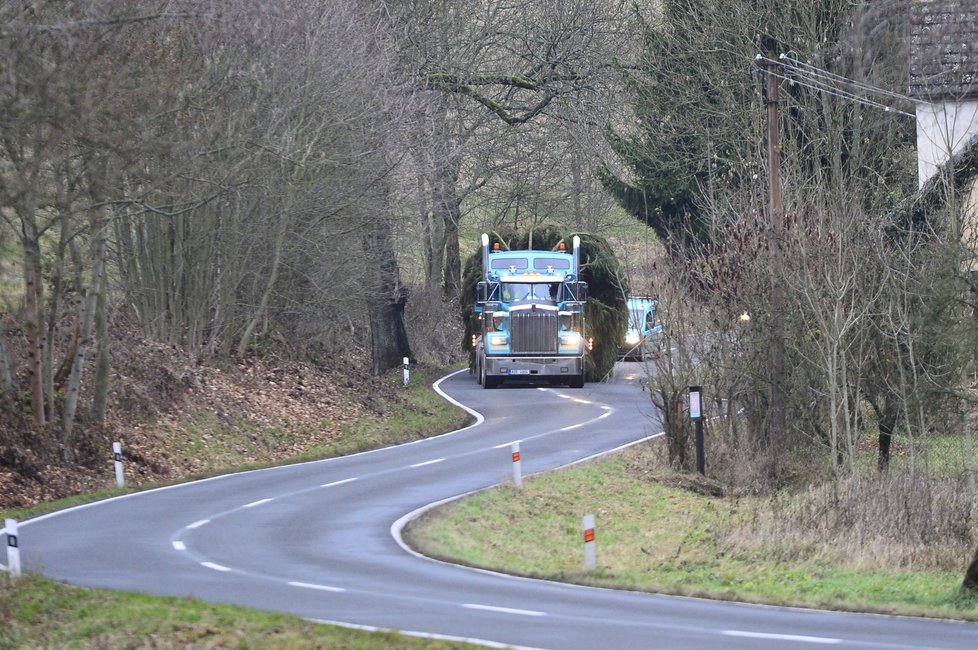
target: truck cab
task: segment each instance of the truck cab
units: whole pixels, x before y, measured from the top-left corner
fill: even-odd
[[[474,338],[476,377],[484,388],[494,388],[507,379],[542,379],[579,388],[583,386],[588,342],[585,332],[584,307],[587,296],[587,284],[579,280],[579,237],[574,237],[573,252],[568,253],[563,243],[555,251],[535,250],[499,250],[498,244],[490,251],[488,235],[482,234],[483,278],[476,287],[475,309],[481,324],[480,331]]]
[[[627,361],[643,360],[656,349],[662,329],[656,314],[657,301],[653,297],[641,296],[630,296],[627,301],[629,314],[628,327],[624,339],[619,346],[619,358]]]

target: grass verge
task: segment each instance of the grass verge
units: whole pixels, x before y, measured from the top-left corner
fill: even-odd
[[[476,647],[465,644],[423,639],[385,632],[371,633],[312,622],[293,616],[259,611],[232,605],[218,605],[191,598],[158,597],[69,586],[35,575],[28,575],[15,582],[0,574],[0,648],[129,648],[176,649],[191,648],[364,649],[398,648],[411,649],[437,649]]]
[[[14,581],[0,571],[0,648],[247,648],[307,649],[442,648],[476,647],[468,644],[414,638],[392,633],[373,633],[314,623],[292,616],[263,612],[242,607],[212,604],[192,598],[171,598],[74,587],[31,574]],[[181,481],[279,464],[327,458],[405,442],[454,430],[467,424],[471,416],[446,402],[430,389],[432,382],[445,374],[443,368],[415,371],[406,390],[398,382],[396,396],[391,392],[392,408],[383,408],[384,416],[368,416],[344,427],[338,439],[328,446],[317,447],[278,462],[264,462],[214,468],[206,473],[184,477]],[[114,488],[75,496],[0,515],[21,520],[62,509],[160,485]],[[388,378],[392,392],[400,377]]]
[[[229,432],[208,434],[207,443],[194,453],[222,458],[227,462],[212,465],[205,471],[191,473],[176,480],[147,484],[131,485],[121,488],[113,487],[38,504],[32,507],[0,512],[0,518],[6,517],[21,520],[123,494],[230,473],[294,463],[321,460],[408,442],[436,435],[464,427],[472,419],[469,414],[445,401],[431,389],[432,383],[458,367],[449,369],[439,368],[423,368],[413,371],[408,388],[401,387],[401,372],[387,374],[384,379],[389,389],[389,398],[379,399],[384,415],[368,415],[342,427],[338,436],[327,444],[311,446],[300,453],[283,457],[235,462],[236,457],[230,449],[240,446],[240,433]],[[182,434],[198,443],[201,439],[192,429]]]
[[[930,616],[978,621],[978,597],[960,591],[961,573],[913,571],[857,570],[828,560],[799,553],[789,562],[759,548],[751,550],[727,544],[725,534],[736,522],[744,504],[650,481],[635,470],[641,448],[632,448],[613,456],[525,480],[522,491],[509,486],[482,492],[431,511],[407,527],[404,539],[420,552],[438,558],[521,575],[600,586],[762,603],[855,611]],[[590,572],[583,571],[582,516],[596,515],[597,568]]]

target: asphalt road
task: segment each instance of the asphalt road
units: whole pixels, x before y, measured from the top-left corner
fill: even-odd
[[[485,421],[458,432],[410,444],[347,457],[237,474],[125,496],[21,522],[19,538],[23,565],[72,584],[198,598],[287,612],[317,620],[521,647],[592,650],[596,648],[809,648],[825,645],[856,648],[978,648],[978,624],[756,606],[581,587],[517,578],[449,565],[415,555],[400,542],[399,530],[407,520],[434,503],[511,479],[510,443],[520,440],[524,475],[573,462],[657,433],[659,428],[646,395],[637,388],[638,364],[619,364],[616,382],[586,385],[584,389],[517,387],[483,390],[464,371],[441,382],[444,392],[485,416]]]

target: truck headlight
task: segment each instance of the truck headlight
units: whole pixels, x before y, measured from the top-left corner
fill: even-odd
[[[505,348],[508,344],[508,336],[505,334],[488,334],[488,341],[491,348]]]
[[[581,333],[575,332],[561,332],[559,341],[561,348],[571,348],[575,351],[579,349],[582,341]]]

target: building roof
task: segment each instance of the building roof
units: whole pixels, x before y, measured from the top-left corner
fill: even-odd
[[[978,99],[978,3],[974,0],[911,0],[911,22],[910,29],[911,43],[909,95],[927,101]]]

